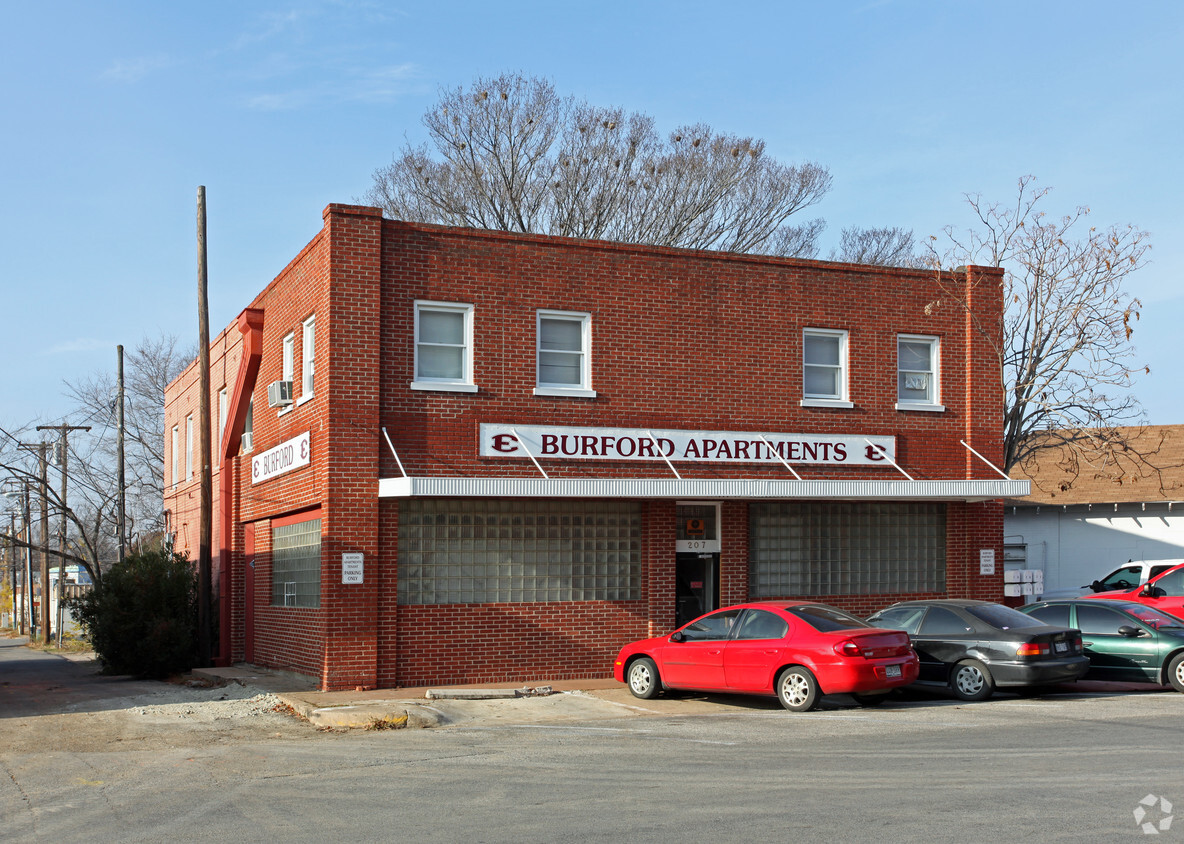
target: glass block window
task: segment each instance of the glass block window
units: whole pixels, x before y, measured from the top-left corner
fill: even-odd
[[[641,508],[637,502],[450,499],[410,499],[400,505],[399,540],[398,604],[426,604],[638,600],[641,596]]]
[[[321,520],[317,518],[291,524],[274,527],[272,533],[272,584],[271,605],[276,606],[319,608],[321,564]]]
[[[750,504],[750,593],[751,599],[944,591],[946,578],[946,509],[944,504],[917,502],[771,502]]]

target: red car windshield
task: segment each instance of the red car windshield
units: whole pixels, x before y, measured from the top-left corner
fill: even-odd
[[[834,608],[818,605],[785,607],[787,612],[803,620],[820,632],[829,632],[837,630],[872,626],[860,619]]]

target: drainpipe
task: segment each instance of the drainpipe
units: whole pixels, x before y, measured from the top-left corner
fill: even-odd
[[[231,664],[233,651],[231,639],[232,597],[231,556],[233,536],[234,499],[233,494],[235,486],[233,475],[234,459],[239,450],[248,408],[255,385],[261,358],[264,313],[263,309],[247,308],[238,316],[237,326],[243,339],[240,365],[227,411],[227,421],[219,451],[220,470],[219,479],[219,649],[213,664],[222,668]]]

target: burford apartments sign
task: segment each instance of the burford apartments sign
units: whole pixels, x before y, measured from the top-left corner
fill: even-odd
[[[752,463],[784,462],[802,464],[856,465],[890,465],[895,458],[895,437],[885,436],[833,435],[581,427],[481,424],[480,429],[480,453],[482,457],[535,458],[569,460],[669,460],[673,462],[729,462]]]
[[[311,439],[310,432],[306,432],[252,458],[252,483],[258,483],[310,464],[311,457]]]

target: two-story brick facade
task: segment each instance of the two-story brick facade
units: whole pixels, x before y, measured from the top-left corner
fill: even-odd
[[[1002,597],[1002,498],[1025,494],[1026,484],[1000,477],[999,379],[990,334],[1000,332],[999,270],[970,267],[948,274],[440,227],[383,220],[377,209],[331,204],[319,234],[211,345],[215,497],[214,540],[221,662],[244,661],[312,674],[326,689],[607,676],[620,644],[672,628],[678,619],[749,598],[810,597],[864,614],[902,597]],[[194,363],[166,393],[166,503],[178,547],[196,557],[199,492],[192,449],[199,377]]]

